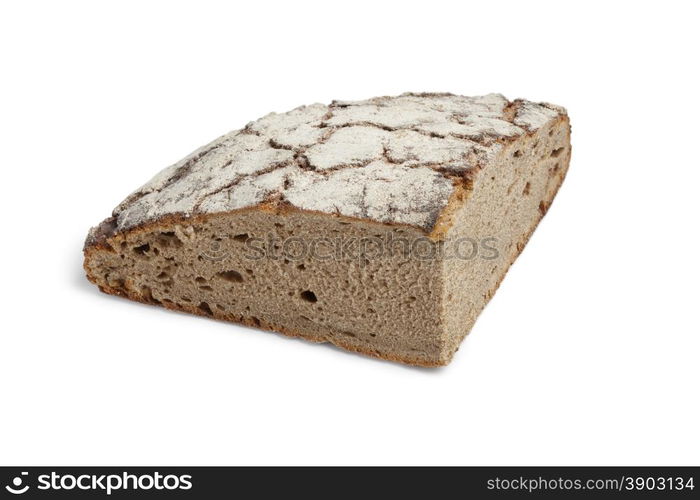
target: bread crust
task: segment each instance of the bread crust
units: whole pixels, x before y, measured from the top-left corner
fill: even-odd
[[[116,219],[114,215],[105,219],[101,223],[90,230],[84,244],[84,251],[93,246],[108,249],[107,240],[121,232],[125,234],[135,232],[149,232],[171,224],[195,224],[217,215],[227,215],[257,210],[276,214],[301,213],[318,214],[349,222],[361,222],[385,226],[405,227],[421,231],[425,236],[434,241],[442,241],[453,224],[453,215],[467,200],[473,188],[474,179],[482,169],[482,165],[477,165],[463,175],[452,179],[453,190],[445,206],[440,212],[432,228],[428,232],[421,226],[388,221],[379,221],[371,218],[349,216],[336,213],[330,214],[326,212],[296,207],[280,199],[272,199],[252,206],[209,214],[196,214],[188,216],[181,214],[168,214],[151,221],[143,222],[123,231],[117,230]],[[506,145],[516,141],[517,137],[498,138],[501,144]],[[560,114],[554,121],[558,124],[569,120],[565,114]],[[537,130],[527,132],[527,135],[533,135]]]
[[[521,100],[509,101],[500,94],[472,97],[433,93],[409,93],[394,97],[381,97],[355,102],[334,101],[330,106],[315,104],[280,114],[273,113],[219,138],[161,172],[118,205],[113,214],[114,231],[130,229],[174,215],[193,217],[200,214],[225,213],[238,209],[276,205],[283,211],[287,205],[310,212],[319,212],[388,224],[397,223],[419,228],[432,238],[438,239],[449,227],[448,220],[457,199],[468,191],[475,176],[503,148],[524,135],[533,134],[550,121],[567,116],[564,109],[548,104]]]

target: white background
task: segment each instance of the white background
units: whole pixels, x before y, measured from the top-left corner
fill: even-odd
[[[0,115],[2,242],[0,365],[0,464],[700,464],[698,269],[698,196],[700,179],[697,16],[686,3],[548,2],[295,2],[4,2],[0,8]],[[301,104],[400,93],[406,91],[444,91],[472,95],[495,92],[565,105],[573,125],[573,158],[569,174],[552,208],[448,368],[415,369],[232,325],[170,312],[101,294],[83,278],[81,247],[88,228],[102,220],[121,199],[159,170],[215,137],[271,111],[285,111]]]

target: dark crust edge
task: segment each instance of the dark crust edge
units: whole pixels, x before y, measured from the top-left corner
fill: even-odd
[[[300,331],[272,324],[260,319],[257,323],[243,316],[230,314],[225,316],[217,312],[212,315],[208,315],[196,307],[167,303],[150,301],[146,300],[141,296],[133,292],[97,285],[100,291],[104,293],[121,297],[145,304],[159,306],[175,311],[193,314],[211,319],[242,325],[252,328],[271,332],[294,338],[299,338],[316,343],[330,343],[343,349],[376,358],[400,363],[412,366],[435,367],[446,365],[449,361],[432,363],[416,358],[403,358],[390,353],[381,353],[375,350],[367,349],[354,345],[348,344],[336,339],[321,339],[306,334]],[[88,274],[88,280],[96,284]]]

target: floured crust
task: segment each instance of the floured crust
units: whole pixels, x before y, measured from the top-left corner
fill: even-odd
[[[494,157],[506,143],[524,134],[531,133],[552,119],[565,114],[565,110],[556,106],[520,100],[511,102],[498,93],[477,97],[466,97],[449,94],[405,94],[395,97],[382,97],[361,101],[335,101],[329,105],[316,104],[300,107],[286,113],[272,113],[216,140],[162,171],[122,202],[113,212],[113,216],[91,231],[85,245],[94,245],[118,232],[170,220],[250,209],[301,210],[385,224],[397,224],[415,227],[434,238],[440,238],[449,227],[450,213],[464,200],[476,172]]]

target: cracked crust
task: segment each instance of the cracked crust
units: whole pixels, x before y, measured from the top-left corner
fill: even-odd
[[[421,94],[409,93],[394,97],[380,97],[362,101],[334,101],[330,105],[316,104],[300,107],[286,113],[273,113],[219,138],[159,173],[115,208],[113,216],[91,230],[86,246],[94,245],[117,232],[149,225],[173,216],[187,217],[255,208],[292,209],[323,213],[387,224],[415,226],[437,240],[449,227],[452,211],[470,188],[472,176],[496,155],[503,145],[524,134],[531,133],[566,110],[553,105],[519,100],[511,101],[498,94],[470,97],[447,94]]]

